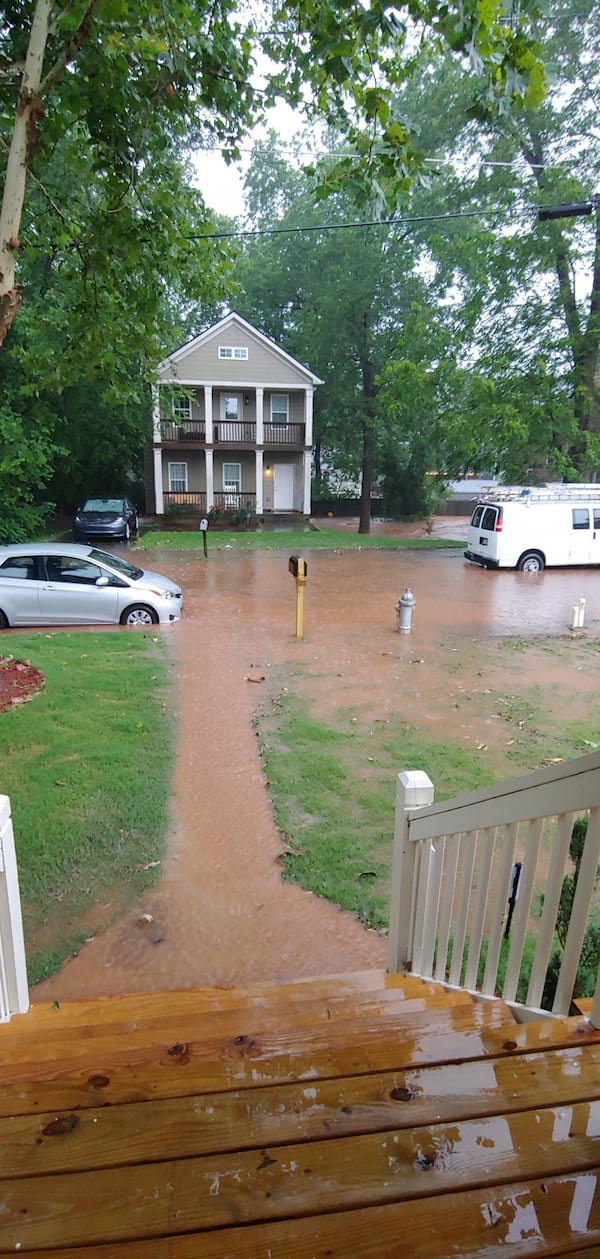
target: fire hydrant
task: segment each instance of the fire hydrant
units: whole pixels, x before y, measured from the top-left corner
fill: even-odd
[[[416,603],[413,593],[409,588],[406,588],[402,596],[396,605],[397,619],[397,629],[399,633],[409,633],[411,629],[413,611]]]

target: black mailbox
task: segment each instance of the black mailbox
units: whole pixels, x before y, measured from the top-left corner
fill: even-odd
[[[297,579],[299,575],[305,577],[307,574],[307,563],[297,555],[293,555],[289,557],[288,569],[290,573]]]

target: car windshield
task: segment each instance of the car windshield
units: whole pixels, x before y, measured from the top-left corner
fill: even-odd
[[[119,557],[103,551],[99,549],[92,548],[89,552],[88,559],[108,565],[114,571],[133,580],[139,580],[143,575],[143,569],[139,568],[133,566],[123,559]]]
[[[123,513],[124,504],[122,499],[102,498],[93,498],[86,501],[81,509],[82,512],[94,512]]]

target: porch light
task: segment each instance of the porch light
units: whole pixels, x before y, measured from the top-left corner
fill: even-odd
[[[272,474],[272,470],[270,465],[266,465],[265,468],[265,476],[269,478]]]

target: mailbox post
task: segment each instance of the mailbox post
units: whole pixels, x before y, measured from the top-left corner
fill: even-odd
[[[200,521],[200,529],[202,533],[203,544],[203,548],[204,556],[207,557],[207,533],[209,525],[209,521],[206,517],[202,517]]]
[[[295,579],[296,589],[296,638],[299,639],[303,637],[303,612],[304,590],[307,579],[307,564],[304,559],[295,555],[290,556],[288,565],[289,571]]]

